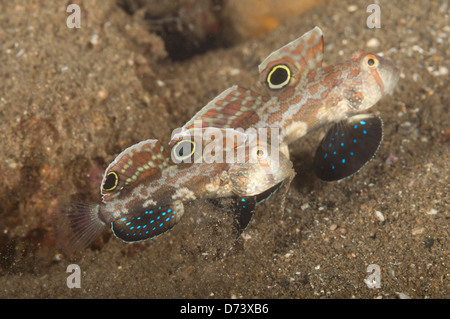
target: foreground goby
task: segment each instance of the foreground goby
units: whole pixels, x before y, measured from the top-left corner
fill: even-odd
[[[289,184],[294,175],[292,164],[275,146],[267,142],[267,135],[250,134],[231,129],[201,128],[188,130],[178,135],[170,144],[170,152],[166,151],[159,141],[152,139],[143,141],[128,148],[118,155],[105,171],[101,188],[102,202],[98,203],[72,202],[57,216],[57,237],[62,249],[70,254],[86,247],[110,224],[114,235],[126,242],[136,242],[155,237],[167,231],[179,222],[184,213],[184,204],[202,199],[232,198],[232,203],[229,211],[234,214],[234,229],[237,236],[245,229],[254,213],[256,205],[269,197],[281,187],[285,181]]]

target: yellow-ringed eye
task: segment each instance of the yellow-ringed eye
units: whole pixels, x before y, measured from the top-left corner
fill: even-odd
[[[365,57],[365,64],[366,64],[368,68],[372,69],[377,67],[378,65],[378,59],[374,56],[370,54]]]
[[[186,161],[187,163],[191,163],[191,161],[187,161],[185,160],[192,157],[195,153],[196,148],[196,144],[195,141],[191,140],[183,140],[179,141],[173,146],[172,151],[172,159],[175,163],[179,163],[183,161]]]
[[[109,191],[113,191],[117,187],[119,180],[119,178],[116,172],[109,172],[107,175],[102,187],[103,190],[108,192]]]
[[[260,148],[258,148],[256,152],[257,157],[258,159],[262,159],[265,155],[265,153],[264,149]]]
[[[289,84],[291,77],[291,72],[289,68],[285,65],[284,64],[280,64],[273,67],[270,71],[267,76],[266,81],[270,89],[277,90],[284,88],[285,86]]]

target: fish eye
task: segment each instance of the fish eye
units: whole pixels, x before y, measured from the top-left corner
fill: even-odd
[[[265,156],[265,152],[264,149],[260,148],[258,148],[256,152],[257,158],[260,159]]]
[[[181,162],[189,158],[194,154],[196,149],[196,145],[195,141],[191,140],[182,140],[180,141],[179,141],[173,146],[172,151],[172,159],[177,163]]]
[[[371,55],[368,55],[365,60],[366,65],[370,68],[373,69],[371,68],[376,68],[378,65],[378,61],[375,56]]]
[[[117,173],[112,171],[107,174],[105,181],[102,187],[104,191],[113,191],[117,187],[119,180]]]
[[[289,68],[285,65],[284,64],[280,64],[273,67],[269,73],[268,73],[266,81],[270,89],[277,90],[284,88],[285,86],[289,84],[291,77],[291,72]]]

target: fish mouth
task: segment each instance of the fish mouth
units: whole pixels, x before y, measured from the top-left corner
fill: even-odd
[[[385,85],[381,88],[383,89],[381,93],[384,95],[388,93],[391,94],[396,85],[399,80],[400,76],[400,72],[399,71],[388,59],[382,58],[380,57],[379,59],[383,69],[379,70],[382,72],[383,84]]]
[[[385,88],[385,93],[390,94],[392,94],[394,89],[396,86],[398,82],[400,77],[399,72],[397,68],[393,67],[393,70],[391,71],[391,75],[387,82],[387,84]]]

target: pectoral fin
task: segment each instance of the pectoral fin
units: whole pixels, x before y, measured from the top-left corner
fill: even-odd
[[[335,124],[326,134],[316,152],[314,160],[314,169],[317,176],[324,181],[332,181],[339,180],[352,175],[357,172],[374,157],[380,145],[383,138],[383,123],[380,117],[369,114],[364,114],[360,115],[356,115],[348,119]]]
[[[280,183],[265,191],[255,196],[248,197],[242,198],[236,198],[233,205],[233,212],[235,213],[234,228],[236,235],[237,236],[241,235],[246,228],[250,222],[254,214],[256,205],[268,199],[282,187],[283,182]]]
[[[248,225],[254,215],[256,203],[256,195],[251,197],[243,198],[237,198],[235,202],[234,201],[233,212],[235,213],[234,224],[234,231],[237,237],[241,235]]]
[[[152,207],[147,209],[140,214],[122,218],[111,223],[111,228],[115,236],[126,242],[136,242],[146,240],[162,234],[175,226],[180,220],[184,212],[184,210],[182,202],[176,202],[170,205],[158,207]]]

